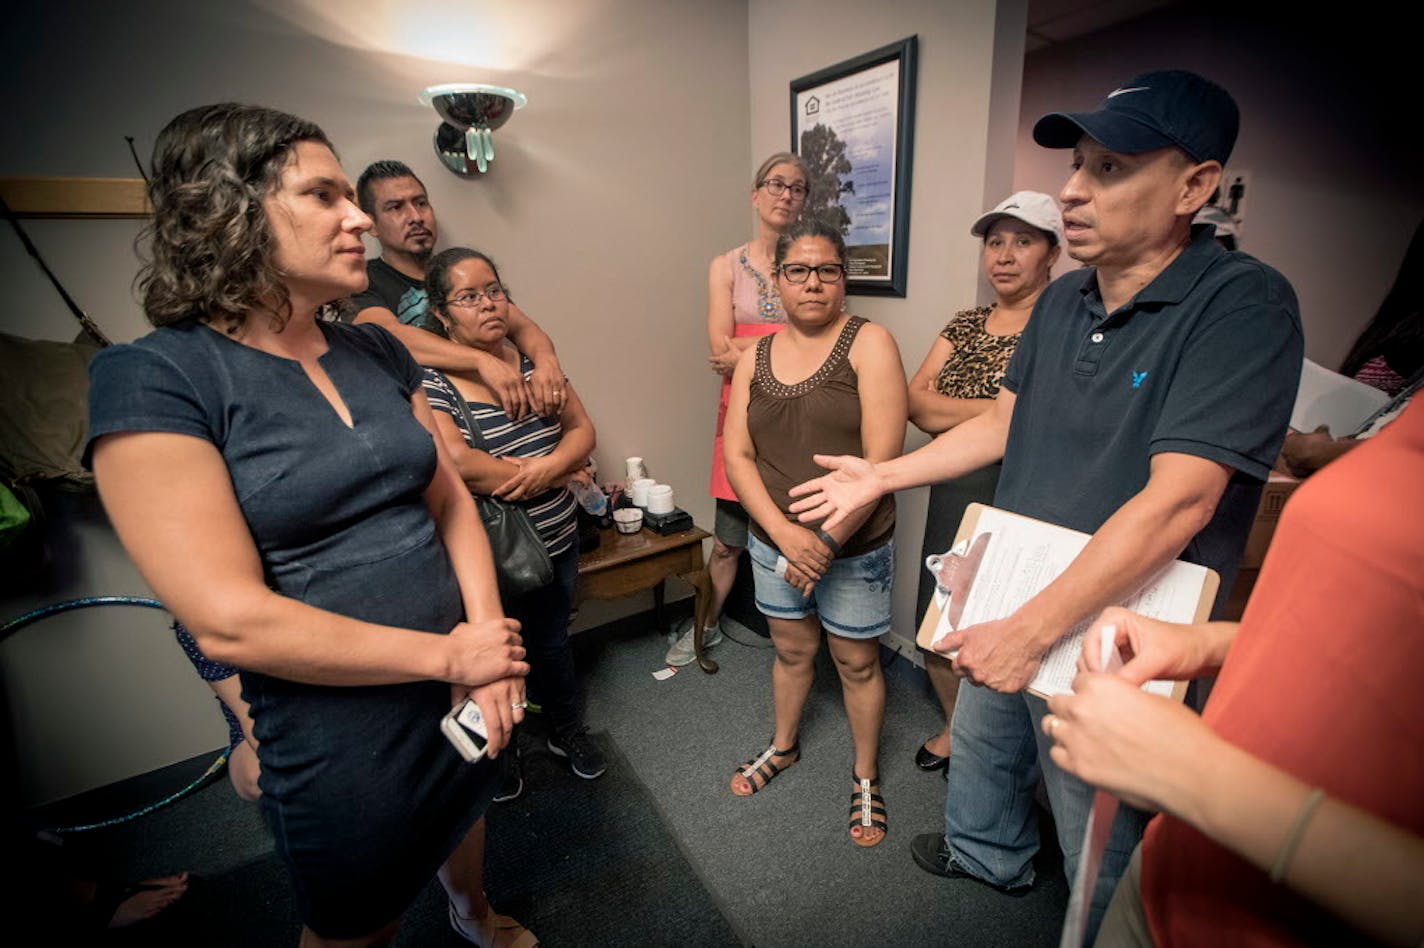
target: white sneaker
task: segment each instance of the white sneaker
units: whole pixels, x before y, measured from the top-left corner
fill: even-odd
[[[694,661],[695,655],[693,637],[693,624],[689,621],[687,631],[671,646],[664,659],[669,666],[678,667],[684,666]],[[722,642],[724,637],[719,623],[704,630],[704,649],[714,646]]]

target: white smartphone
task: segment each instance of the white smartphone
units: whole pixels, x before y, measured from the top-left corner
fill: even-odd
[[[447,738],[465,760],[473,763],[482,758],[487,750],[487,730],[480,708],[474,700],[467,698],[443,717],[440,728]]]

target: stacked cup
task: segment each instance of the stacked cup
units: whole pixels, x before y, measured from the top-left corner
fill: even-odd
[[[656,485],[655,481],[650,478],[642,477],[632,481],[629,486],[629,493],[633,504],[641,508],[648,507],[650,489]]]
[[[653,514],[670,514],[674,509],[673,490],[671,486],[663,484],[655,484],[647,489],[647,512]]]

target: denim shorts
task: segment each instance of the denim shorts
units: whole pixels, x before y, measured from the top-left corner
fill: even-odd
[[[748,541],[754,579],[756,604],[763,614],[773,619],[801,619],[814,612],[819,614],[821,623],[829,632],[846,638],[861,639],[875,638],[890,630],[891,624],[891,597],[895,564],[893,539],[866,554],[835,559],[808,597],[776,575],[775,568],[779,553],[776,548],[760,540],[753,533]]]

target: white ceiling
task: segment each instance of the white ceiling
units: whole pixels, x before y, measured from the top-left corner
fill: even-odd
[[[1137,18],[1153,10],[1169,6],[1180,0],[1029,0],[1027,39],[1026,51],[1031,52]]]

